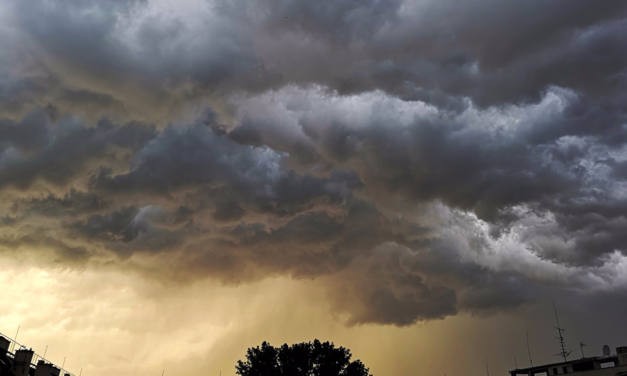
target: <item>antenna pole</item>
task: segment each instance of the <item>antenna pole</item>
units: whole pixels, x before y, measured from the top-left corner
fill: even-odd
[[[557,325],[556,329],[558,330],[558,335],[557,339],[558,339],[561,351],[560,353],[556,354],[557,355],[563,357],[565,363],[567,361],[567,357],[570,353],[566,351],[565,347],[565,343],[563,335],[564,330],[560,325],[556,308],[555,301],[553,299],[553,303],[556,321]]]
[[[65,368],[64,367],[66,361],[66,357],[64,357],[63,363],[61,368]]]
[[[527,328],[526,341],[527,339],[527,346],[529,359],[531,366],[532,367],[533,367],[533,363],[530,350],[529,341],[529,332]]]
[[[43,357],[45,359],[47,353],[48,347],[48,345],[46,345],[45,351]]]
[[[517,360],[515,354],[514,357],[515,365],[516,369],[518,369]]]
[[[583,347],[587,346],[584,342],[580,342],[579,344],[580,346],[582,357],[582,359],[585,358],[584,351],[583,352]]]
[[[18,328],[16,332],[16,334],[13,340],[12,349],[11,351],[15,349],[15,346],[19,332],[20,328],[20,326],[18,326]]]
[[[487,376],[490,376],[489,371],[487,358],[485,358],[486,372]]]

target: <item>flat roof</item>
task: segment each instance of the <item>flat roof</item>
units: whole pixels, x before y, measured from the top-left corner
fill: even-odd
[[[604,356],[602,357],[587,357],[568,361],[541,365],[525,368],[519,369],[515,369],[508,372],[513,373],[525,373],[531,371],[535,371],[553,367],[581,363],[581,362],[594,361],[598,362],[609,361],[616,361],[618,356]]]

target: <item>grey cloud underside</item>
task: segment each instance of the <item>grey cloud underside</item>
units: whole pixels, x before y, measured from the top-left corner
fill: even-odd
[[[153,106],[176,106],[201,99],[210,93],[259,92],[295,84],[300,85],[319,84],[343,94],[380,90],[407,100],[423,100],[449,110],[460,111],[465,107],[459,97],[468,97],[481,106],[524,101],[536,101],[550,85],[567,87],[597,98],[623,96],[627,58],[622,46],[627,8],[623,1],[604,1],[591,9],[588,0],[512,3],[497,0],[421,2],[343,0],[316,4],[290,0],[213,2],[211,7],[198,9],[193,19],[187,20],[153,12],[146,1],[52,2],[34,0],[14,3],[17,30],[7,47],[15,50],[15,59],[5,58],[7,66],[28,63],[34,67],[24,77],[1,81],[5,110],[49,103],[71,113],[82,111],[71,101],[90,102],[90,112],[144,110],[147,102]],[[126,89],[135,85],[132,97]]]
[[[627,7],[623,1],[590,2],[577,0],[545,2],[365,1],[302,2],[298,1],[216,2],[188,13],[183,5],[169,16],[149,1],[31,1],[12,2],[8,8],[13,19],[0,46],[13,54],[0,53],[0,192],[9,199],[0,202],[0,251],[7,254],[45,260],[64,267],[112,266],[138,271],[145,276],[183,282],[212,277],[227,283],[243,283],[280,275],[314,280],[326,289],[333,308],[349,325],[369,323],[404,325],[466,312],[481,315],[518,308],[553,289],[624,295],[627,278],[619,265],[627,255],[627,170],[625,86]]]
[[[624,150],[625,113],[617,104],[596,101],[581,95],[558,91],[560,109],[556,112],[549,101],[528,107],[521,113],[490,118],[490,111],[483,113],[476,119],[471,118],[468,111],[459,116],[424,116],[413,120],[409,126],[391,127],[387,122],[395,116],[392,111],[386,116],[373,117],[358,126],[333,120],[330,126],[321,126],[318,119],[303,114],[299,120],[303,130],[315,140],[314,150],[319,154],[313,162],[322,165],[328,162],[355,169],[367,187],[418,201],[440,201],[452,207],[471,211],[495,226],[494,235],[498,235],[498,224],[510,224],[518,218],[511,208],[521,205],[555,216],[566,237],[573,236],[572,250],[583,263],[590,262],[602,254],[625,249],[620,228],[625,213],[622,192],[624,177],[620,175]],[[264,121],[257,125],[248,120],[243,127],[233,130],[230,135],[238,140],[247,140],[247,135],[263,133]],[[298,156],[301,142],[287,138],[268,140],[272,146]],[[506,123],[510,116],[519,116],[520,120],[511,130]]]

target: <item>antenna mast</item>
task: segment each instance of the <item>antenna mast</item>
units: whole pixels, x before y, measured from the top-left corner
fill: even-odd
[[[583,347],[588,346],[583,342],[581,342],[579,343],[582,355],[582,359],[585,358],[584,351],[583,352]]]
[[[529,343],[529,333],[527,328],[526,341],[527,339],[527,344],[528,354],[531,366],[532,367],[533,367],[533,363],[530,350]]]
[[[569,354],[570,356],[571,351],[566,351],[565,346],[565,342],[564,338],[563,333],[566,329],[561,328],[558,317],[555,302],[553,299],[554,310],[556,319],[557,326],[555,327],[558,331],[558,336],[557,338],[560,346],[561,352],[554,355],[563,357],[565,363],[566,361],[567,363],[567,358]]]
[[[486,370],[487,376],[490,376],[489,371],[487,358],[485,358]]]

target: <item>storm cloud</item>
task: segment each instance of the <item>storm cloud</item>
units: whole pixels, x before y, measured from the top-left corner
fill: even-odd
[[[583,295],[592,291],[622,297],[627,285],[627,147],[626,66],[627,4],[623,1],[437,1],[188,1],[176,6],[164,1],[10,1],[0,7],[0,103],[0,251],[50,261],[65,268],[112,267],[142,276],[183,284],[210,278],[234,286],[278,276],[310,281],[325,288],[329,309],[347,325],[378,324],[403,326],[463,313],[482,315],[517,309],[554,290]]]

